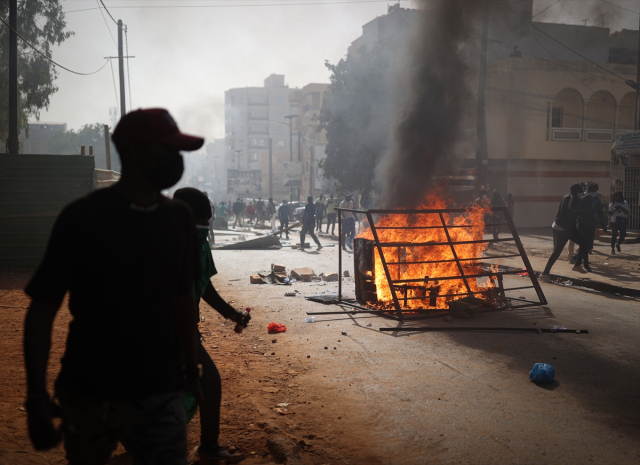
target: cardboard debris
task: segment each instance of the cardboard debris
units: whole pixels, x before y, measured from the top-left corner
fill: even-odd
[[[259,275],[253,275],[251,276],[250,277],[250,283],[253,284],[266,284],[266,281]]]
[[[326,273],[328,274],[323,273],[319,276],[321,276],[323,281],[331,282],[340,280],[339,279],[339,277],[338,273],[334,272],[335,273]]]
[[[302,268],[298,268],[291,271],[291,277],[296,279],[300,281],[311,282],[313,278],[314,274],[313,269],[306,267]]]
[[[271,265],[271,270],[275,272],[284,272],[286,271],[286,267],[283,265],[274,263],[272,264]]]

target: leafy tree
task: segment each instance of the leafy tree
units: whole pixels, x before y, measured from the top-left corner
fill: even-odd
[[[18,107],[19,129],[28,130],[28,117],[39,118],[40,110],[49,106],[50,96],[59,89],[53,84],[58,74],[53,64],[37,53],[18,37]],[[67,30],[64,14],[59,0],[20,0],[18,4],[17,32],[46,55],[51,58],[51,46],[55,44],[59,45],[74,33]],[[6,144],[8,134],[9,46],[9,28],[0,22],[0,139]],[[9,17],[9,0],[0,0],[0,16],[6,21]]]
[[[332,73],[330,85],[325,93],[322,109],[318,118],[320,122],[319,130],[326,129],[327,138],[326,157],[323,161],[324,177],[337,180],[339,188],[351,191],[358,190],[362,193],[363,201],[367,199],[372,191],[375,177],[375,169],[390,144],[390,130],[393,126],[395,112],[392,96],[392,87],[389,82],[392,61],[389,44],[378,43],[370,50],[363,46],[356,55],[346,57],[334,65],[327,62],[326,66]]]
[[[85,124],[78,131],[71,130],[58,132],[53,136],[49,142],[49,152],[62,155],[69,154],[80,154],[80,146],[85,146],[88,154],[88,146],[93,146],[93,152],[95,159],[96,168],[106,169],[106,154],[104,136],[104,125],[99,122],[94,124]],[[116,171],[120,171],[119,159],[116,151],[110,139],[110,148],[112,169]]]

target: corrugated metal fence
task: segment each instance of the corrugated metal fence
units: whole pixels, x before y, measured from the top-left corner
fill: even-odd
[[[37,267],[43,256],[53,224],[61,209],[70,202],[92,191],[94,183],[94,156],[56,155],[12,155],[0,154],[0,268],[5,269],[32,269]]]

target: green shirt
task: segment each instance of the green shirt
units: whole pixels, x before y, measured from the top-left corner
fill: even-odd
[[[197,300],[201,299],[209,282],[211,277],[217,273],[212,256],[210,246],[207,240],[208,229],[197,229],[198,239],[198,247],[200,263],[201,273],[200,277],[193,282],[193,294],[195,299]]]

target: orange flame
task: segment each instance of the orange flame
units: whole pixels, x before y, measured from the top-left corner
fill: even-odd
[[[437,278],[461,276],[459,266],[455,259],[450,245],[430,246],[382,247],[391,278],[395,280],[417,279],[421,281],[396,285],[396,295],[402,307],[408,309],[425,308],[430,301],[428,296],[435,295],[462,294],[458,296],[435,299],[435,308],[447,308],[447,302],[463,297],[468,291],[463,279],[453,279],[445,280]],[[442,224],[443,218],[452,242],[482,240],[485,229],[485,216],[491,214],[490,205],[487,201],[484,205],[475,205],[462,213],[442,213],[442,220],[439,213],[419,214],[391,214],[379,217],[375,225],[380,243],[409,243],[448,242],[447,236]],[[390,308],[393,304],[391,290],[377,248],[374,254],[375,269],[374,273],[379,307]],[[455,253],[459,259],[480,258],[489,243],[454,244]],[[434,210],[452,208],[443,196],[432,192],[427,195],[423,204],[416,210]],[[493,279],[479,278],[466,278],[471,291],[477,291],[497,287]],[[464,260],[460,262],[466,276],[485,272],[479,266],[479,260]],[[358,237],[373,240],[373,233],[369,227],[359,232]],[[404,262],[433,262],[437,260],[441,263],[396,264]],[[433,226],[433,229],[409,229],[409,228]],[[383,227],[396,227],[399,229],[377,229]],[[408,289],[398,288],[405,285]],[[408,297],[405,305],[404,297]]]

